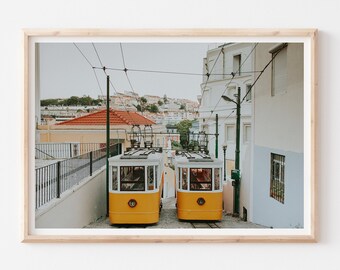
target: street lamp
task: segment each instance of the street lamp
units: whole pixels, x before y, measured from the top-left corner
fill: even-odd
[[[232,170],[231,177],[234,181],[233,180],[232,184],[234,188],[234,204],[233,215],[235,216],[239,216],[239,208],[240,186],[240,166],[239,162],[240,158],[240,120],[241,116],[240,109],[241,105],[240,96],[241,92],[240,87],[238,87],[238,91],[236,96],[237,100],[236,101],[227,96],[222,95],[223,99],[229,102],[233,102],[237,107],[236,131],[236,138],[235,159],[235,170]]]
[[[226,182],[226,156],[227,144],[225,144],[221,147],[223,148],[224,158],[224,182]]]

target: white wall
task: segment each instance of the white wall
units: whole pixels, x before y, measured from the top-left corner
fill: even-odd
[[[254,130],[253,181],[252,221],[269,227],[280,228],[303,228],[303,181],[304,177],[303,170],[304,166],[303,135],[304,131],[303,118],[303,44],[293,44],[289,43],[287,47],[287,85],[286,92],[277,94],[274,96],[271,95],[271,75],[272,73],[270,69],[259,79],[255,87],[254,93]],[[283,204],[270,197],[270,160],[271,152],[285,156],[285,171],[284,175],[285,191],[285,198]],[[269,44],[259,44],[256,49],[256,61],[255,70],[261,70],[271,58],[269,51],[275,44],[267,43]]]
[[[91,177],[87,177],[84,181],[63,193],[60,198],[52,201],[36,213],[36,217],[35,228],[82,228],[92,222],[96,221],[97,219],[106,215],[106,173],[105,166],[101,170],[96,172]]]
[[[2,268],[15,269],[23,268],[28,269],[71,269],[147,269],[178,269],[178,265],[188,269],[325,269],[336,270],[340,268],[339,254],[340,246],[340,218],[338,206],[340,205],[340,176],[338,154],[340,133],[339,108],[340,92],[338,88],[340,81],[338,66],[340,59],[339,49],[340,45],[339,19],[340,2],[336,0],[326,2],[315,0],[304,1],[289,0],[282,2],[244,0],[240,1],[198,0],[171,0],[159,1],[153,0],[109,1],[71,1],[67,0],[51,1],[36,0],[28,1],[3,1],[0,11],[0,22],[1,34],[0,51],[1,57],[0,74],[2,102],[0,112],[2,116],[2,126],[7,128],[0,133],[0,148],[3,152],[0,164],[1,178],[0,184],[1,226],[2,236],[0,246]],[[316,95],[318,128],[316,142],[317,147],[318,213],[319,243],[313,244],[135,244],[20,244],[22,223],[22,181],[23,177],[22,136],[23,97],[22,86],[22,28],[110,28],[285,28],[320,28],[320,34],[318,50],[319,90]],[[196,256],[204,252],[206,256]]]

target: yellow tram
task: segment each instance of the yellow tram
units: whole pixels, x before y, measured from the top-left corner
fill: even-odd
[[[179,220],[213,220],[217,221],[222,219],[223,204],[222,177],[222,169],[223,163],[221,160],[215,159],[203,152],[194,152],[182,151],[177,153],[174,162],[175,166],[176,188],[176,196],[177,216]]]
[[[123,154],[109,159],[109,219],[111,224],[153,224],[158,222],[162,203],[161,199],[164,182],[163,167],[163,157],[162,148],[130,148]]]

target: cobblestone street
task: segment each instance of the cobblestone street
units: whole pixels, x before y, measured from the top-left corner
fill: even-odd
[[[168,229],[191,229],[195,228],[200,229],[206,228],[210,229],[227,228],[266,228],[260,225],[244,221],[239,218],[236,218],[229,215],[223,214],[223,218],[221,221],[211,222],[195,221],[191,222],[187,221],[179,221],[177,218],[175,204],[175,198],[169,198],[163,200],[163,208],[161,212],[160,219],[158,223],[153,225],[110,225],[108,217],[101,218],[85,227],[83,228],[136,228],[157,229],[161,228]]]

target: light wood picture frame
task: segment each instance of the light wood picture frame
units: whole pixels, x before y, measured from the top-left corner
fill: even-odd
[[[315,99],[317,88],[317,29],[23,29],[24,72],[22,128],[23,156],[22,160],[23,168],[23,210],[22,242],[27,243],[177,243],[233,243],[237,242],[252,243],[293,242],[313,243],[317,242],[317,184],[315,168],[316,152],[316,103]],[[70,228],[56,229],[46,228],[40,229],[35,227],[35,181],[34,170],[35,116],[34,112],[37,102],[35,93],[36,81],[36,44],[43,42],[67,43],[80,42],[94,43],[99,42],[120,42],[160,42],[209,42],[226,43],[230,42],[247,43],[302,44],[303,57],[302,86],[303,91],[299,106],[302,113],[302,126],[295,126],[290,128],[301,128],[303,139],[299,145],[303,164],[301,186],[303,197],[298,199],[302,202],[303,211],[302,215],[303,223],[302,227],[265,228],[261,229],[241,228],[215,230],[211,229],[196,230],[192,229],[147,229],[98,229]],[[256,199],[255,190],[251,198]],[[253,154],[257,150],[253,147]],[[251,165],[257,167],[256,163]],[[294,151],[290,149],[286,151]]]

